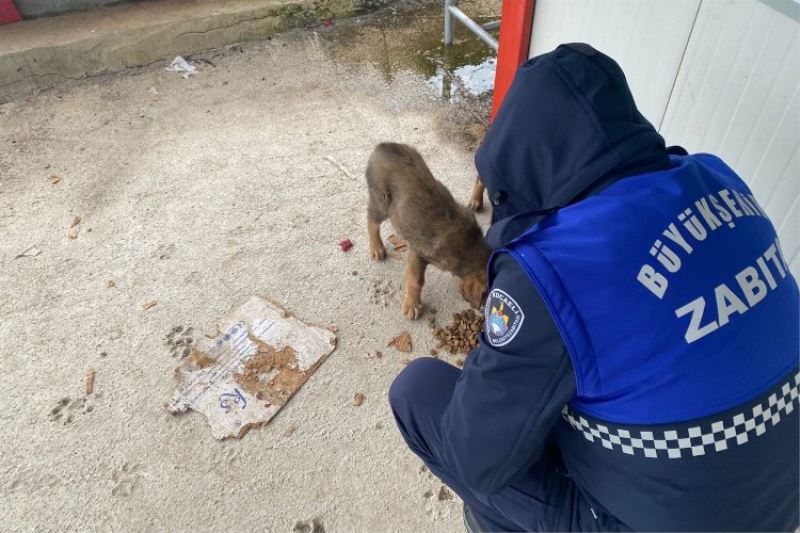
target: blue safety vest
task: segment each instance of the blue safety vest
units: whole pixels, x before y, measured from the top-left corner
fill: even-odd
[[[564,340],[572,360],[577,382],[577,397],[570,403],[570,409],[604,421],[633,424],[659,424],[697,419],[732,408],[759,396],[785,378],[798,364],[798,289],[784,258],[774,228],[744,182],[716,156],[701,154],[673,158],[668,170],[625,178],[592,196],[549,215],[507,246],[539,291]]]

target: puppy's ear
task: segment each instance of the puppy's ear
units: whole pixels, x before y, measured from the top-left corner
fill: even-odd
[[[487,292],[485,276],[479,272],[475,273],[472,273],[465,277],[462,282],[462,297],[474,307],[479,309],[484,302]]]

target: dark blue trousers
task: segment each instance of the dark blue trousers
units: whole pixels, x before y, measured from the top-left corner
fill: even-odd
[[[418,358],[407,366],[396,378],[390,389],[389,400],[400,431],[411,450],[418,455],[431,471],[462,498],[473,512],[484,531],[585,531],[617,527],[594,518],[588,503],[579,493],[575,484],[566,474],[557,447],[550,446],[539,461],[524,475],[510,486],[495,494],[481,494],[472,490],[451,473],[440,458],[442,442],[440,435],[440,420],[449,401],[460,372],[458,368],[434,358]]]

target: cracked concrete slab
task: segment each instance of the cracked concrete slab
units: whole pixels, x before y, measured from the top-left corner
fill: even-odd
[[[267,38],[288,28],[313,24],[324,18],[349,16],[362,7],[362,2],[351,0],[226,0],[165,0],[110,7],[23,22],[0,27],[0,101],[53,86],[59,83],[146,65],[176,55],[186,55],[247,41]]]

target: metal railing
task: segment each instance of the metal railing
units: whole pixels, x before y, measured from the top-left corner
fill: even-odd
[[[496,51],[498,50],[498,41],[487,32],[498,29],[500,25],[500,21],[494,21],[481,25],[474,21],[456,6],[457,0],[445,0],[444,5],[444,17],[445,21],[444,36],[444,45],[451,45],[454,40],[455,20],[459,21],[488,45]]]

